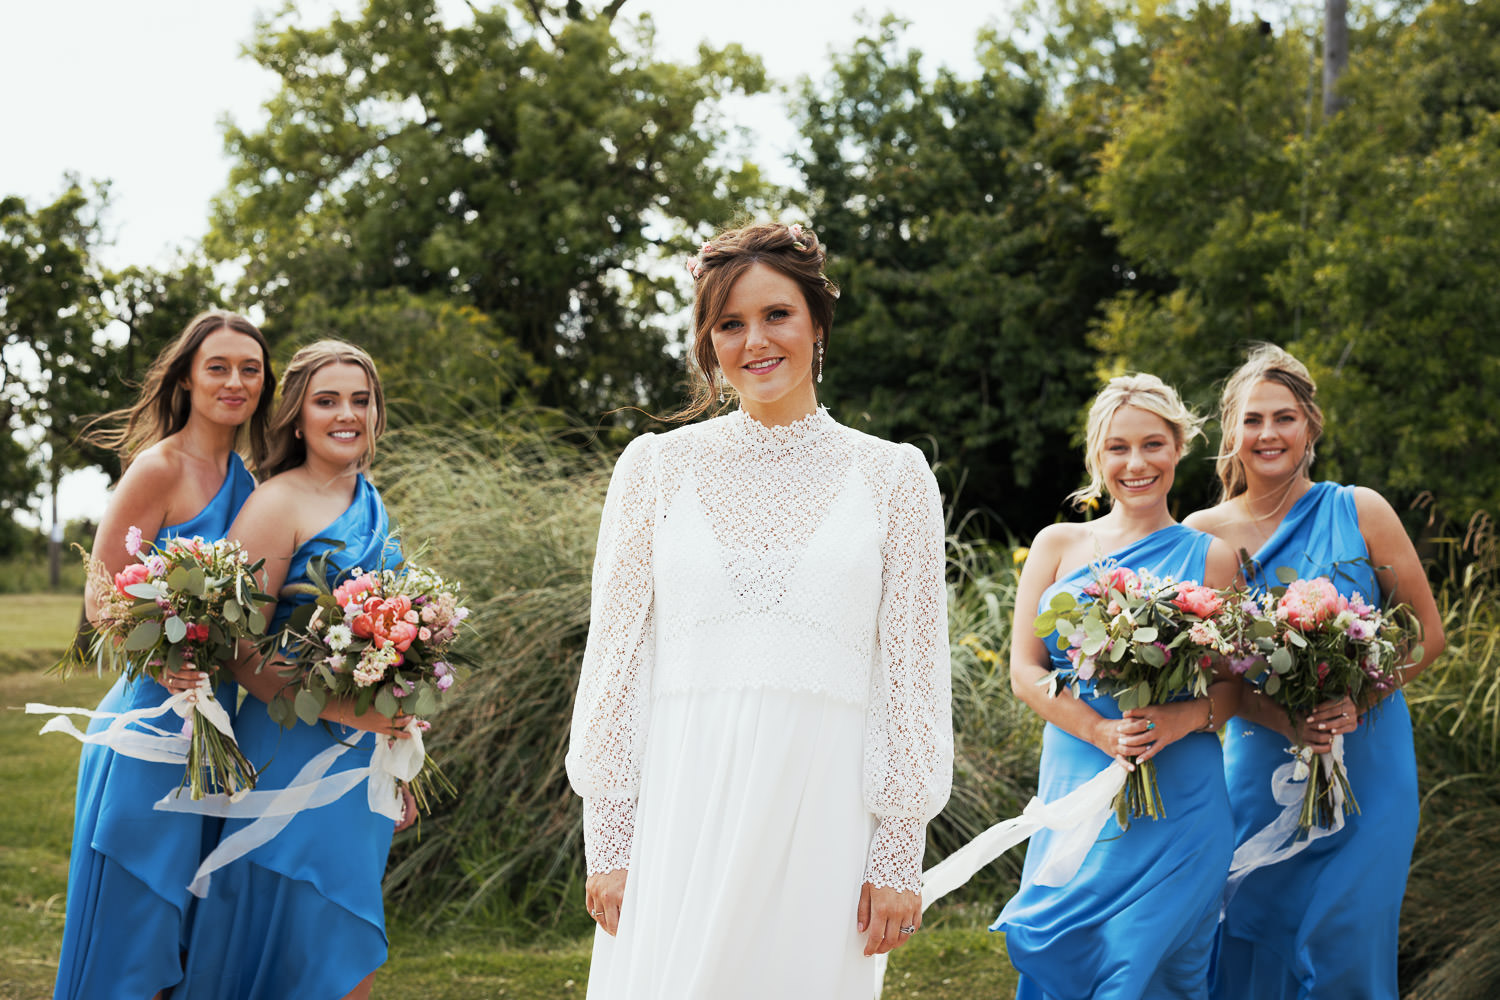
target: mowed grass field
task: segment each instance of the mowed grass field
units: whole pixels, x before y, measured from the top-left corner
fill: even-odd
[[[62,932],[79,744],[63,734],[36,735],[44,718],[22,713],[26,702],[93,708],[114,680],[81,673],[65,680],[44,673],[71,639],[81,607],[77,595],[0,595],[0,613],[9,645],[0,657],[0,900],[0,1000],[40,1000],[50,996]],[[511,929],[474,927],[426,932],[397,920],[390,921],[391,957],[377,977],[374,996],[385,1000],[541,1000],[584,995],[587,980],[590,939],[533,945]],[[1004,954],[1003,939],[982,929],[990,910],[936,907],[928,915],[928,926],[891,959],[884,996],[965,999],[1011,995],[1016,978]]]

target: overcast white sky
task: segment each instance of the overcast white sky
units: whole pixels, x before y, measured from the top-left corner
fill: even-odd
[[[112,184],[104,260],[112,266],[167,265],[205,232],[210,199],[224,186],[230,164],[224,154],[221,122],[226,118],[245,128],[262,120],[261,105],[274,91],[276,78],[239,54],[258,18],[278,5],[256,0],[0,0],[0,37],[6,40],[6,57],[0,60],[0,136],[0,195],[22,195],[32,205],[47,204],[61,192],[65,172]],[[718,0],[627,0],[621,16],[653,15],[661,56],[682,62],[693,58],[701,40],[718,46],[735,41],[764,59],[769,74],[784,83],[809,70],[819,76],[829,50],[844,51],[858,31],[856,16],[893,13],[912,23],[906,40],[935,64],[971,71],[977,31],[988,23],[1010,27],[1013,0],[767,0],[741,5]],[[757,101],[742,113],[764,141],[767,169],[790,150],[794,138],[778,96]],[[63,519],[99,516],[105,500],[103,476],[83,473],[66,480],[60,498]],[[334,9],[357,9],[357,0],[301,0],[298,15],[308,23],[323,23]],[[446,16],[467,17],[463,2],[441,0]]]

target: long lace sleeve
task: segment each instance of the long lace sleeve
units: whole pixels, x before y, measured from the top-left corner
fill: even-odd
[[[652,533],[656,499],[652,435],[642,435],[628,446],[614,469],[603,512],[592,580],[591,620],[574,710],[566,766],[573,789],[584,798],[584,834],[588,873],[592,875],[629,867],[636,799],[647,726],[654,651]]]
[[[950,793],[953,752],[943,513],[936,482],[921,452],[904,445],[896,462],[888,505],[883,560],[883,588],[878,621],[878,652],[866,722],[863,787],[866,805],[880,820],[870,850],[864,879],[874,885],[919,892],[926,823],[944,807]]]

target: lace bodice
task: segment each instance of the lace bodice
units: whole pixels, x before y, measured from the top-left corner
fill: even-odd
[[[942,509],[936,483],[920,451],[844,428],[821,409],[789,427],[765,427],[742,412],[633,441],[619,460],[606,498],[594,571],[592,619],[572,726],[567,768],[574,788],[585,798],[585,840],[590,874],[628,867],[642,756],[654,701],[703,691],[764,689],[809,692],[857,707],[865,713],[863,794],[867,806],[881,821],[871,846],[865,878],[878,885],[919,890],[925,823],[943,807],[950,790],[952,751]]]

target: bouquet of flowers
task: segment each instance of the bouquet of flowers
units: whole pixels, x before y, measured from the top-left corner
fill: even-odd
[[[1216,657],[1233,658],[1240,652],[1251,631],[1241,594],[1158,578],[1118,566],[1096,566],[1094,581],[1085,587],[1082,603],[1067,591],[1056,594],[1035,621],[1035,634],[1043,638],[1060,631],[1059,645],[1073,665],[1071,671],[1052,671],[1045,681],[1054,697],[1064,684],[1077,695],[1083,682],[1092,681],[1097,691],[1114,697],[1122,711],[1167,702],[1178,698],[1206,696]],[[1137,763],[1114,803],[1119,824],[1128,828],[1130,819],[1145,816],[1155,819],[1165,815],[1152,760]]]
[[[254,787],[256,773],[235,742],[226,710],[215,701],[212,687],[229,677],[226,667],[237,658],[239,639],[261,640],[267,622],[258,607],[270,598],[259,590],[255,575],[262,563],[251,564],[238,543],[222,540],[209,543],[198,537],[169,539],[162,547],[143,540],[140,530],[133,526],[127,531],[126,552],[139,559],[111,577],[97,560],[89,566],[90,581],[101,603],[88,657],[102,671],[106,666],[134,679],[144,674],[159,682],[164,670],[198,670],[209,674],[209,680],[187,696],[192,710],[186,713],[187,764],[183,782],[194,800],[219,790],[231,796]],[[65,672],[79,661],[67,658],[58,666]]]
[[[1395,672],[1402,658],[1421,659],[1416,620],[1405,605],[1384,612],[1367,603],[1359,593],[1345,599],[1327,576],[1295,580],[1267,595],[1265,612],[1256,639],[1258,654],[1245,672],[1248,678],[1259,683],[1264,695],[1283,707],[1294,721],[1303,718],[1319,704],[1347,696],[1358,705],[1397,687]],[[1341,801],[1344,814],[1359,810],[1343,766],[1336,754],[1314,755],[1309,747],[1300,744],[1292,749],[1297,758],[1292,780],[1306,780],[1299,830],[1331,826]]]
[[[407,563],[397,568],[367,572],[357,567],[347,579],[333,587],[326,584],[328,552],[309,561],[309,578],[317,582],[294,585],[287,590],[315,596],[313,601],[295,608],[283,630],[265,641],[266,658],[278,657],[286,662],[278,670],[297,689],[292,699],[274,698],[268,707],[273,719],[288,729],[299,719],[313,725],[331,697],[352,697],[357,715],[372,709],[390,720],[402,714],[416,717],[419,730],[428,728],[422,717],[434,713],[458,677],[452,645],[469,610],[460,604],[459,584],[447,582],[430,570]],[[411,784],[413,794],[425,809],[427,781],[444,782],[430,758],[423,759],[422,772]]]

